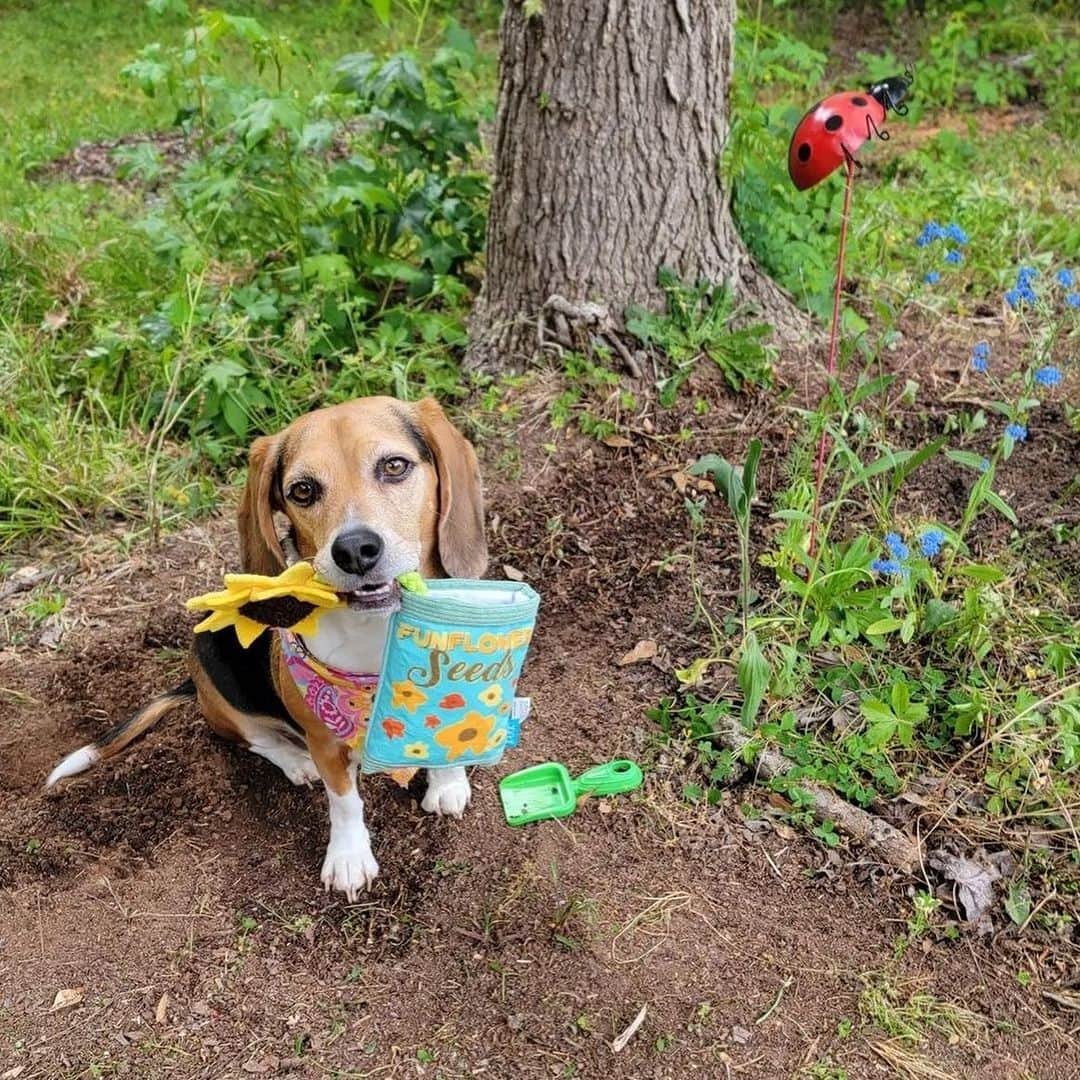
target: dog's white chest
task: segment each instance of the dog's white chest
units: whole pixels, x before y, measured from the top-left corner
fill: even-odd
[[[316,633],[305,635],[303,640],[306,647],[318,661],[342,671],[376,674],[380,672],[388,627],[390,613],[357,611],[345,608],[325,612],[319,617]]]

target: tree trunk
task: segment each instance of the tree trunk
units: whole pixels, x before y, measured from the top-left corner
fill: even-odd
[[[664,301],[656,282],[659,267],[670,266],[684,279],[729,280],[741,298],[754,301],[784,337],[805,332],[809,324],[779,287],[757,271],[736,232],[717,167],[728,129],[726,92],[733,65],[734,0],[507,0],[501,24],[501,80],[495,147],[495,177],[488,229],[486,277],[472,320],[467,366],[496,370],[521,367],[547,339],[580,346],[582,334],[609,339],[628,360],[629,354],[617,344],[625,308],[634,302],[659,309]]]

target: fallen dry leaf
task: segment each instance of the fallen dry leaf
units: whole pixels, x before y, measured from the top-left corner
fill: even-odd
[[[171,1002],[170,996],[167,992],[163,992],[155,1008],[155,1020],[160,1026],[166,1023],[168,1008]]]
[[[58,990],[49,1012],[54,1012],[81,1004],[85,996],[85,986],[74,987]]]
[[[658,652],[657,643],[651,639],[643,639],[617,661],[618,666],[624,666],[649,660],[655,657]]]
[[[961,914],[966,921],[977,923],[987,915],[994,902],[993,883],[1001,877],[999,869],[941,850],[932,853],[927,860],[929,865],[940,872],[946,880],[955,884],[955,897]]]
[[[795,841],[798,837],[797,831],[790,826],[782,822],[776,821],[772,821],[772,826],[774,833],[782,839],[789,842]]]
[[[612,448],[628,448],[633,445],[632,440],[623,436],[615,435],[605,437],[602,441],[605,445]]]
[[[503,564],[503,571],[508,580],[520,582],[524,580],[524,575],[522,571],[508,564]]]

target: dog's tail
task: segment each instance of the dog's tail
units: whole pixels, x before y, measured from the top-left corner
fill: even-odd
[[[50,773],[45,782],[47,788],[52,786],[60,780],[84,772],[98,762],[115,756],[144,734],[164,716],[182,704],[196,700],[196,688],[193,680],[189,679],[172,690],[155,698],[132,716],[110,728],[98,741],[86,745],[66,756]]]

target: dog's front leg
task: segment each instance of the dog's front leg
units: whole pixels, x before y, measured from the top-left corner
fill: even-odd
[[[330,815],[330,837],[322,869],[321,880],[327,890],[334,889],[344,892],[350,901],[355,900],[360,892],[370,886],[380,871],[371,848],[370,836],[364,822],[363,805],[356,783],[356,766],[347,747],[336,740],[327,732],[325,738],[321,732],[316,735],[308,734],[308,746],[327,791]]]

